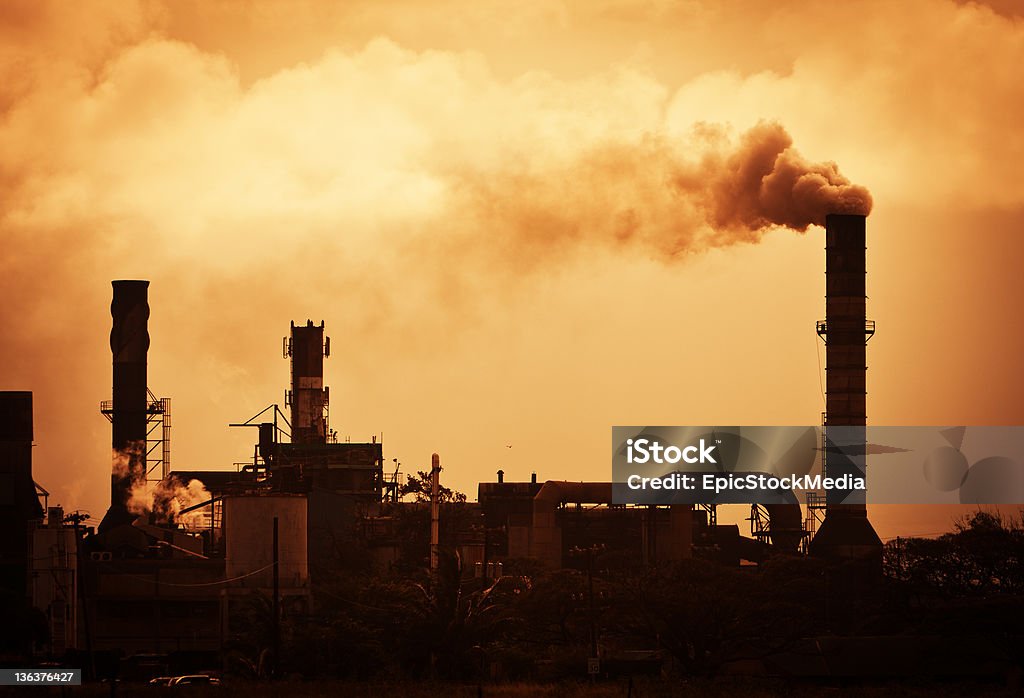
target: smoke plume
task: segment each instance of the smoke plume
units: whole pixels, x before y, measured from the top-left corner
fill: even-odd
[[[152,517],[154,523],[177,523],[189,528],[203,523],[203,512],[201,508],[181,515],[182,510],[210,500],[211,496],[203,483],[197,479],[192,479],[186,484],[177,479],[156,481],[140,481],[133,486],[128,503],[128,508],[131,513],[141,516]]]
[[[132,441],[123,449],[112,449],[112,473],[115,478],[124,482],[124,487],[130,492],[145,483],[147,474],[146,447],[146,441]]]
[[[803,232],[811,225],[824,225],[826,214],[833,213],[869,215],[872,204],[871,196],[864,187],[852,184],[840,173],[834,162],[813,163],[806,160],[793,148],[792,139],[780,124],[762,123],[746,132],[735,150],[720,160],[711,159],[707,192],[700,198],[706,199],[710,225],[719,230],[741,229],[754,231],[773,226],[783,226]],[[691,187],[695,184],[691,177],[688,182]]]
[[[783,227],[802,232],[825,221],[827,213],[869,214],[872,203],[871,194],[842,175],[834,162],[810,163],[794,148],[791,136],[779,123],[761,122],[732,141],[724,127],[700,125],[686,141],[674,141],[664,136],[649,136],[636,143],[604,143],[566,161],[538,171],[509,169],[487,172],[470,170],[453,177],[452,191],[458,192],[453,208],[471,221],[458,250],[448,251],[449,257],[466,253],[486,230],[487,242],[503,265],[515,260],[515,270],[557,260],[577,245],[639,246],[654,250],[661,258],[672,259],[711,248],[756,241],[770,228]]]

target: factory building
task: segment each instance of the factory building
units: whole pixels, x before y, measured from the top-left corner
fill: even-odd
[[[47,525],[34,531],[35,574],[76,579],[77,592],[60,592],[64,585],[37,584],[32,591],[37,608],[47,608],[51,619],[78,597],[77,612],[67,612],[68,628],[60,640],[51,624],[51,654],[74,649],[109,657],[154,654],[167,657],[168,665],[219,668],[221,650],[231,638],[234,613],[256,593],[279,599],[283,613],[304,611],[308,601],[307,503],[305,495],[272,490],[257,472],[168,471],[166,439],[161,454],[163,478],[151,476],[148,445],[155,414],[163,415],[167,400],[155,400],[147,384],[148,336],[148,281],[113,281],[111,348],[113,399],[100,405],[112,424],[111,504],[96,531],[87,530],[79,543],[78,528],[64,525],[53,508]],[[213,493],[201,488],[211,498],[183,510],[175,500],[184,488],[204,477],[215,487]]]
[[[45,650],[50,656],[60,657],[78,645],[78,636],[80,567],[78,561],[78,529],[64,522],[64,510],[60,507],[49,507],[42,525],[33,527],[31,541],[32,558],[29,566],[28,591],[32,606],[45,614],[48,634]]]
[[[329,338],[324,337],[324,325],[294,325],[285,343],[285,356],[291,359],[291,386],[285,398],[290,420],[275,405],[239,426],[256,427],[253,461],[235,470],[169,470],[166,456],[158,478],[148,460],[154,415],[170,401],[156,401],[147,385],[148,335],[148,281],[114,281],[112,308],[113,400],[100,405],[112,425],[111,504],[97,531],[84,537],[79,587],[82,600],[76,646],[98,652],[115,652],[122,656],[152,653],[189,657],[194,666],[219,667],[218,653],[234,635],[233,618],[252,604],[253,594],[278,600],[281,615],[306,613],[309,608],[310,577],[314,569],[337,569],[337,557],[356,540],[359,521],[380,514],[382,447],[380,443],[338,443],[328,421],[329,393],[323,382],[323,359],[329,355]]]
[[[18,596],[24,596],[26,588],[25,572],[29,556],[26,543],[31,523],[43,519],[43,511],[36,494],[36,490],[32,477],[33,413],[32,393],[24,391],[2,391],[0,395],[0,524],[4,533],[0,538],[0,589]]]
[[[100,407],[111,423],[110,505],[96,530],[84,529],[57,507],[48,508],[45,524],[31,473],[32,393],[0,393],[0,520],[10,532],[0,546],[0,571],[6,588],[26,597],[47,616],[50,638],[46,653],[55,657],[74,650],[121,656],[157,654],[180,666],[217,668],[237,629],[236,619],[255,598],[272,599],[276,618],[306,614],[316,605],[312,590],[317,581],[361,563],[365,570],[385,575],[409,555],[409,521],[423,521],[423,551],[412,554],[414,566],[435,558],[438,544],[458,552],[464,575],[497,576],[508,561],[531,560],[549,570],[585,565],[579,552],[600,547],[630,565],[665,564],[700,555],[732,565],[803,551],[828,557],[875,558],[882,547],[861,504],[845,502],[809,503],[806,524],[799,504],[753,506],[749,538],[736,525],[719,525],[715,505],[627,506],[613,503],[612,483],[553,480],[506,483],[500,470],[496,482],[479,482],[477,504],[461,503],[457,523],[442,521],[449,509],[400,501],[399,472],[383,477],[383,445],[375,438],[363,443],[339,442],[328,417],[331,402],[323,371],[331,347],[323,323],[292,324],[283,346],[291,370],[282,410],[273,404],[235,427],[254,429],[252,459],[232,470],[170,469],[169,400],[155,398],[148,385],[148,281],[114,281],[111,309],[112,398]],[[865,217],[843,215],[826,218],[827,316],[816,328],[827,343],[827,428],[844,427],[842,440],[826,431],[826,474],[864,470],[866,341],[875,328],[865,318]]]
[[[164,487],[170,489],[196,481],[202,482],[210,498],[180,511],[202,521],[192,529],[209,540],[210,550],[221,555],[234,546],[227,535],[261,507],[284,504],[287,494],[293,503],[301,499],[305,531],[301,540],[306,549],[306,567],[311,560],[313,573],[328,572],[340,564],[345,553],[355,544],[356,532],[362,520],[379,515],[382,496],[382,445],[374,438],[368,443],[339,442],[329,425],[329,390],[323,383],[323,360],[330,355],[330,338],[325,336],[325,325],[307,320],[304,326],[292,323],[290,335],[284,339],[284,356],[291,361],[291,383],[285,394],[285,406],[290,409],[288,417],[275,405],[271,405],[247,421],[230,426],[255,428],[256,440],[251,461],[234,472],[219,470],[170,472]],[[263,503],[250,508],[242,502],[252,498]],[[230,508],[235,508],[235,524],[229,526]]]
[[[650,564],[682,560],[691,556],[692,546],[693,509],[691,505],[677,505],[670,507],[638,507],[612,504],[612,483],[549,481],[538,483],[535,476],[530,482],[504,482],[504,471],[499,471],[497,482],[478,484],[478,498],[488,534],[486,556],[488,561],[529,558],[555,569],[581,565],[581,560],[572,560],[574,552],[596,545],[627,554],[637,563]]]

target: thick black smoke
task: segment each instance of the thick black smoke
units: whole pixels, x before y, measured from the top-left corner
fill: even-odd
[[[556,262],[578,245],[643,246],[668,259],[743,242],[755,242],[772,227],[784,227],[803,232],[811,225],[823,225],[828,213],[870,213],[872,197],[864,187],[852,184],[832,162],[814,163],[805,159],[794,149],[790,135],[777,123],[761,122],[732,142],[720,127],[700,126],[691,142],[680,145],[663,136],[650,136],[636,143],[615,142],[587,150],[566,161],[488,171],[476,170],[462,171],[453,177],[455,197],[450,209],[453,222],[465,224],[463,232],[446,252],[457,257],[470,249],[494,254],[506,268],[517,271],[546,262]]]

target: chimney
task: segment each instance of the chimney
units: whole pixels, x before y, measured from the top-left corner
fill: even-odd
[[[259,456],[268,466],[272,465],[275,454],[275,448],[277,444],[277,430],[276,425],[272,422],[265,422],[258,425],[258,437],[257,452]]]
[[[324,444],[327,440],[327,424],[326,413],[329,395],[323,384],[323,361],[330,349],[329,338],[325,339],[323,322],[317,327],[309,319],[304,327],[291,322],[291,338],[286,344],[285,355],[291,357],[291,387],[285,403],[291,407],[291,443]]]
[[[497,481],[499,484],[504,482],[503,481],[504,475],[504,471],[500,468],[497,472]]]
[[[113,399],[108,411],[112,424],[112,443],[113,459],[110,506],[99,527],[101,532],[132,521],[135,517],[130,514],[127,507],[132,488],[146,477],[146,452],[148,395],[147,390],[147,354],[149,346],[148,321],[149,314],[148,297],[149,280],[117,280],[112,282],[113,296],[111,305],[112,327],[110,338],[112,357]]]
[[[537,474],[538,473],[535,472],[531,473],[531,484],[536,484],[537,482]]]
[[[825,476],[838,477],[848,473],[856,477],[865,477],[866,413],[866,343],[874,333],[874,322],[866,320],[866,217],[861,215],[831,214],[826,217],[826,320],[817,322],[817,331],[826,344]],[[851,558],[870,558],[881,554],[881,542],[867,518],[866,503],[862,491],[831,490],[827,494],[826,518],[811,543],[811,552],[825,556]]]

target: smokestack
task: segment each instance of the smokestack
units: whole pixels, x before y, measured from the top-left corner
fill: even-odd
[[[866,343],[874,333],[874,322],[866,320],[866,217],[862,215],[828,214],[826,220],[826,321],[817,323],[817,332],[826,342],[826,361],[825,474],[831,478],[847,474],[856,477],[865,477],[866,414]],[[826,518],[810,545],[812,553],[830,557],[869,558],[881,555],[881,542],[867,518],[866,503],[862,491],[830,490],[827,494]]]
[[[275,454],[275,448],[277,444],[277,429],[275,423],[271,422],[269,423],[260,423],[258,429],[258,438],[257,451],[259,455],[268,466],[272,465]]]
[[[110,338],[113,383],[112,398],[109,414],[112,424],[113,465],[111,479],[111,504],[99,527],[102,532],[119,525],[130,523],[135,517],[128,512],[128,503],[133,487],[146,478],[147,405],[147,354],[149,346],[148,321],[149,316],[148,295],[149,280],[117,280],[112,282],[113,296],[111,305],[112,327]]]
[[[327,428],[326,411],[329,395],[323,384],[323,360],[329,353],[329,337],[325,341],[323,321],[318,327],[308,320],[306,326],[297,326],[292,321],[290,342],[286,346],[285,355],[291,357],[291,389],[286,403],[291,406],[291,442],[297,444],[326,444]]]

